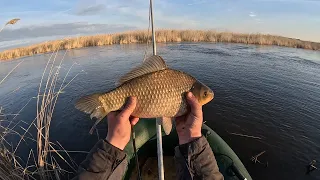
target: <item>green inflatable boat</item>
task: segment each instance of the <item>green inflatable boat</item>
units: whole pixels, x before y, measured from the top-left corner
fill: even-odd
[[[139,157],[139,165],[141,173],[142,179],[158,179],[157,161],[156,126],[155,120],[147,119],[141,119],[138,124],[134,128],[136,138],[135,138],[138,157]],[[207,139],[215,155],[220,172],[224,175],[225,180],[243,180],[245,179],[250,180],[252,179],[250,175],[238,157],[235,153],[222,138],[206,125],[203,125],[202,129],[202,133]],[[163,136],[163,147],[164,165],[165,179],[175,179],[174,154],[174,148],[178,143],[178,137],[174,129],[168,136]],[[132,142],[129,142],[125,150],[128,155],[129,161],[130,162],[126,173],[124,179],[129,180],[136,180],[138,176],[135,155],[133,147]]]

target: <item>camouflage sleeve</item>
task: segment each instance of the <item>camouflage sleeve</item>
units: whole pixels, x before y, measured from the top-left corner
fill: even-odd
[[[192,180],[201,179],[222,180],[224,179],[223,175],[219,171],[219,169],[213,153],[205,137],[200,137],[200,138],[193,141],[189,143],[178,146],[175,149],[175,158],[177,179],[182,180]]]
[[[108,143],[106,140],[99,140],[89,153],[84,161],[80,164],[77,175],[72,179],[77,180],[84,180],[117,179],[121,179],[124,174],[126,170],[127,166],[126,154],[121,150]]]

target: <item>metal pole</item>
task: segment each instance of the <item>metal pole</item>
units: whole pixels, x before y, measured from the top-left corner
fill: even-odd
[[[157,118],[156,121],[157,142],[157,146],[158,164],[158,168],[159,180],[164,180],[164,174],[163,157],[162,139],[162,134],[161,121],[162,123],[161,119]],[[156,55],[156,46],[155,31],[154,26],[153,9],[152,0],[150,0],[150,12],[151,16],[152,32],[153,51],[153,55]]]
[[[4,29],[6,25],[4,25],[0,30],[0,32]]]
[[[156,123],[157,139],[157,147],[158,163],[158,168],[159,180],[164,180],[164,173],[163,156],[162,139],[162,135],[161,120],[157,118],[156,121],[157,121]]]
[[[150,0],[150,9],[151,17],[152,31],[152,35],[153,49],[153,55],[156,55],[156,43],[155,34],[154,25],[153,10],[152,0]]]

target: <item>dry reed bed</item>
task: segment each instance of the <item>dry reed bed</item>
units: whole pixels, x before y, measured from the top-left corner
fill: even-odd
[[[61,60],[57,60],[59,47],[57,47],[51,55],[46,65],[41,78],[38,90],[38,95],[35,97],[30,97],[29,101],[19,110],[17,114],[6,114],[0,105],[0,180],[25,179],[39,179],[43,180],[54,179],[60,180],[60,177],[67,176],[76,172],[77,165],[71,158],[68,153],[58,141],[54,142],[50,142],[50,126],[53,114],[58,98],[61,93],[81,72],[78,73],[69,80],[68,76],[73,67],[76,63],[72,64],[68,70],[61,72],[61,66],[63,63],[67,51],[66,50]],[[30,122],[15,119],[29,103],[32,99],[36,99],[37,103],[36,107],[37,113],[35,118]],[[18,150],[23,148],[23,151],[29,151],[29,155],[25,161],[17,155]],[[72,172],[61,169],[58,160],[60,160],[71,168]],[[20,61],[0,82],[0,89],[1,87],[1,83],[24,61]],[[29,148],[31,144],[37,146],[37,150]],[[17,142],[13,143],[10,141],[14,138],[18,138]],[[61,78],[61,73],[65,75],[60,82],[57,81]],[[11,118],[7,118],[7,115],[14,116]],[[30,130],[32,129],[37,131],[35,132]],[[28,143],[27,147],[23,146]]]
[[[249,44],[266,45],[272,45],[306,49],[315,50],[320,50],[320,43],[299,40],[285,37],[261,34],[248,34],[225,32],[219,32],[211,30],[160,30],[156,32],[156,39],[158,43],[175,42],[216,42],[239,43]],[[151,34],[146,31],[132,31],[130,32],[120,33],[79,37],[45,42],[25,47],[8,50],[0,52],[0,60],[9,60],[25,56],[29,56],[42,53],[51,52],[57,49],[63,50],[64,49],[70,49],[94,46],[100,46],[116,44],[145,43],[151,40]]]

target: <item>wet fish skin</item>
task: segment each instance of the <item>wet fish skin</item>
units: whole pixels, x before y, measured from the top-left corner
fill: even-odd
[[[167,68],[142,75],[126,81],[116,88],[108,92],[104,93],[95,94],[81,98],[76,104],[76,108],[87,113],[91,113],[91,118],[95,117],[99,120],[95,124],[110,112],[122,109],[125,104],[127,98],[131,96],[137,97],[137,105],[132,115],[136,117],[145,118],[150,118],[165,117],[166,119],[180,116],[186,114],[188,106],[185,97],[186,92],[191,91],[202,105],[203,105],[209,102],[214,98],[214,94],[211,89],[195,79],[195,78],[188,74],[183,72]]]
[[[99,99],[105,111],[113,111],[121,109],[125,103],[127,97],[132,96],[137,97],[137,105],[132,115],[138,117],[143,118],[166,117],[177,117],[187,113],[187,106],[185,98],[185,92],[192,91],[198,96],[198,100],[204,104],[211,100],[213,97],[209,97],[213,93],[210,89],[200,83],[194,78],[182,72],[169,69],[168,69],[152,73],[132,80],[122,85],[115,89],[100,96]],[[208,90],[208,97],[210,99],[201,98],[198,88],[203,88]]]

